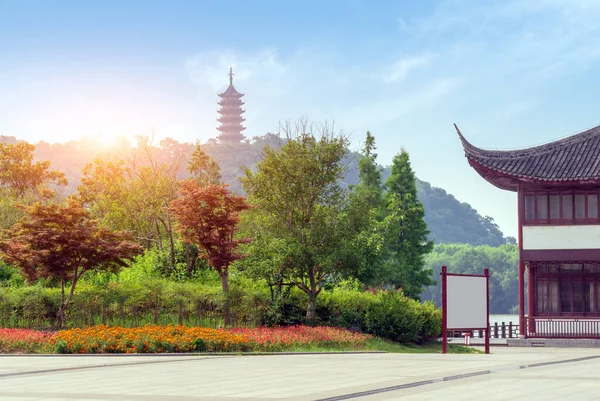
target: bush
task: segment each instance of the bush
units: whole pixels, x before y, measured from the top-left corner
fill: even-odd
[[[420,335],[423,325],[423,316],[420,310],[421,305],[417,302],[407,297],[401,292],[384,292],[378,297],[379,300],[370,305],[365,316],[365,324],[367,332],[386,339],[403,343],[416,343],[421,341]]]
[[[370,292],[361,291],[355,283],[351,282],[345,282],[328,291],[323,291],[317,299],[317,309],[318,317],[323,324],[346,328],[352,331],[365,331],[365,317],[369,306],[377,301],[377,295]]]
[[[430,341],[440,337],[442,332],[442,315],[441,310],[437,308],[433,302],[429,301],[419,305],[419,310],[421,315],[422,325],[419,335],[421,341]]]

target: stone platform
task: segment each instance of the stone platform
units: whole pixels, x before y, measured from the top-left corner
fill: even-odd
[[[518,339],[512,338],[514,339],[506,339],[507,346],[512,347],[549,347],[572,348],[600,348],[600,339],[556,339],[534,338]]]

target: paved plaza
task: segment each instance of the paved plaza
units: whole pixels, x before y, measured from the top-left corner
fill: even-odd
[[[492,347],[492,355],[476,354],[460,355],[416,354],[340,354],[244,356],[152,356],[0,356],[0,400],[228,400],[237,399],[255,400],[272,399],[305,400],[512,400],[523,398],[529,400],[600,400],[600,349],[530,348]]]

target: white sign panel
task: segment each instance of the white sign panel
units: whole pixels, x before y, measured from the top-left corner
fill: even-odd
[[[457,276],[447,275],[447,329],[487,328],[487,286],[486,277]]]

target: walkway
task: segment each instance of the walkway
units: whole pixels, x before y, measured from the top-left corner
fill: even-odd
[[[300,400],[379,400],[390,399],[413,400],[504,400],[524,397],[528,400],[600,400],[600,349],[549,349],[493,347],[491,355],[477,354],[462,355],[418,354],[368,354],[243,356],[0,356],[0,400],[186,400],[277,399]]]

